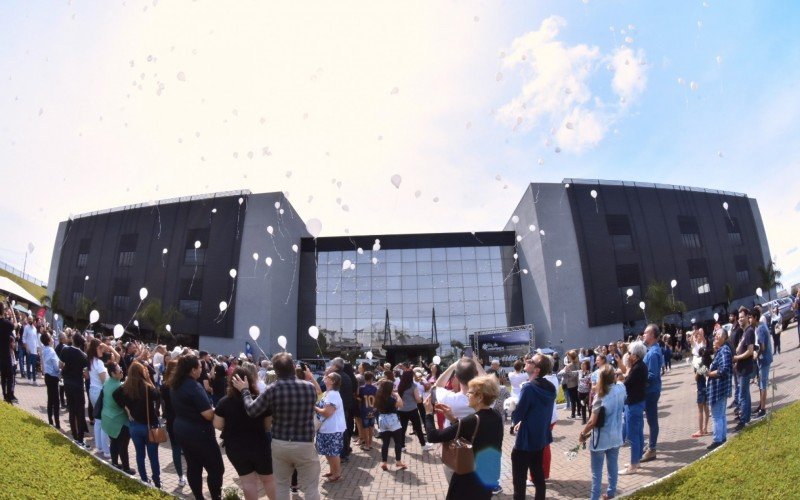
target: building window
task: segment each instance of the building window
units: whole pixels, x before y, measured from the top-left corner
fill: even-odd
[[[692,216],[678,216],[678,221],[684,248],[694,249],[702,247],[699,228],[696,218]]]
[[[196,229],[191,229],[187,232],[187,236],[184,255],[184,264],[195,266],[203,265],[205,260],[205,253],[209,243],[209,230],[206,228],[198,228]],[[195,248],[195,243],[200,241],[200,248]]]
[[[81,291],[74,291],[72,294],[72,303],[77,306],[80,302],[83,295]]]
[[[749,268],[746,255],[734,255],[734,260],[736,272],[736,278],[737,284],[742,285],[750,283],[749,274]]]
[[[607,228],[615,250],[622,251],[632,250],[634,249],[631,229],[629,219],[627,215],[615,214],[608,214],[606,217]]]
[[[706,276],[701,278],[690,278],[690,288],[694,291],[699,295],[710,293],[710,285]]]
[[[133,266],[135,259],[136,252],[120,252],[118,259],[118,267],[129,267]]]
[[[744,270],[742,271],[738,271],[736,272],[736,276],[737,284],[745,284],[749,283],[749,272],[748,270]]]
[[[183,299],[179,301],[179,312],[187,318],[195,318],[199,317],[200,312],[200,308],[201,302],[198,300],[185,300]]]
[[[79,252],[77,260],[77,264],[76,262],[78,268],[84,268],[87,266],[88,258],[89,254],[87,253],[80,253]]]
[[[710,293],[710,288],[709,275],[706,260],[704,259],[689,259],[687,262],[689,270],[690,283],[690,287],[694,294],[695,293],[701,295]]]
[[[78,268],[85,268],[87,265],[90,248],[91,240],[87,238],[82,238],[79,243],[78,250],[78,256],[76,264]]]
[[[130,296],[113,295],[113,309],[118,310],[128,310],[130,303]]]
[[[738,222],[738,218],[730,218],[730,217],[726,219],[726,223],[728,231],[729,244],[738,246],[742,245],[742,239],[740,227]]]
[[[626,303],[635,303],[632,302],[634,298],[641,297],[641,280],[639,270],[639,266],[636,263],[616,266],[617,282],[622,301]],[[628,289],[632,290],[633,294],[630,298],[627,294]]]

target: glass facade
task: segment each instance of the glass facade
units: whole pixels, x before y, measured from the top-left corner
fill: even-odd
[[[519,274],[513,258],[514,246],[455,246],[439,248],[382,249],[377,252],[349,250],[303,252],[301,272],[299,339],[307,337],[303,328],[315,323],[333,342],[352,338],[367,347],[379,348],[383,343],[387,313],[393,342],[405,335],[432,339],[434,314],[439,343],[445,352],[450,349],[450,340],[466,343],[467,336],[478,330],[515,326],[523,323]],[[356,267],[343,266],[348,260]]]

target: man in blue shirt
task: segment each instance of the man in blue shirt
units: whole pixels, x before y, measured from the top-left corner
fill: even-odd
[[[550,424],[556,395],[556,387],[544,377],[551,373],[552,363],[547,356],[537,354],[525,360],[525,370],[531,380],[522,386],[520,398],[512,417],[516,432],[516,441],[511,455],[512,467],[512,478],[514,490],[514,500],[521,500],[525,499],[527,471],[531,469],[534,479],[536,500],[544,500],[546,496],[546,488],[543,464],[543,449],[553,441]]]
[[[757,362],[759,373],[759,381],[758,381],[760,396],[759,406],[754,412],[756,418],[763,418],[766,414],[766,406],[767,390],[769,379],[769,372],[773,358],[772,348],[770,344],[771,340],[771,336],[765,318],[761,316],[761,307],[757,304],[751,312],[749,319],[750,323],[756,325],[756,341],[759,347]]]
[[[714,424],[714,433],[713,442],[705,449],[712,450],[726,443],[727,433],[726,408],[727,399],[731,395],[732,351],[727,342],[727,333],[722,327],[714,331],[714,342],[715,356],[707,374],[708,378],[707,389],[708,402],[710,406]]]
[[[658,343],[659,337],[659,327],[654,324],[650,324],[645,328],[643,339],[648,348],[647,354],[645,355],[644,362],[648,370],[648,384],[646,389],[645,412],[649,430],[649,438],[648,449],[642,457],[641,462],[648,462],[656,459],[656,452],[659,429],[658,416],[658,403],[662,389],[661,376],[664,359],[662,351]]]

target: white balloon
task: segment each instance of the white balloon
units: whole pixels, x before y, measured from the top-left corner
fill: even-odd
[[[519,242],[521,242],[523,238],[522,237],[521,235],[517,235],[516,237],[516,241]]]
[[[59,316],[56,312],[53,317],[54,317],[54,321],[58,321],[59,317]]]
[[[698,88],[698,84],[695,82],[693,80],[690,84],[690,88],[692,91],[696,91]]]
[[[524,269],[522,270],[523,274],[528,274],[529,270],[528,272],[528,269]]]
[[[719,315],[720,314],[716,313],[715,312],[713,316],[715,321],[718,321],[719,319]]]
[[[379,242],[378,244],[377,242],[373,245],[372,250],[374,252],[375,252],[379,251],[381,247]]]
[[[691,318],[691,324],[695,324],[696,322],[696,318]]]
[[[437,355],[435,355],[432,360],[434,364],[436,364],[437,365],[441,363],[441,357]]]
[[[677,285],[677,281],[673,279],[670,284],[671,288],[675,288]]]
[[[124,333],[124,329],[123,325],[119,324],[116,324],[113,329],[113,335],[115,339],[118,339],[122,337]]]
[[[351,270],[355,270],[356,268],[356,267],[355,263],[351,263],[350,268]]]
[[[756,295],[760,297],[762,296],[762,292],[763,294],[762,288],[758,287],[756,290]]]
[[[297,253],[299,248],[298,245],[294,244],[292,246],[292,250],[296,253]]]
[[[260,329],[258,326],[254,325],[249,328],[249,334],[251,338],[255,341],[257,340],[260,334]]]
[[[532,224],[528,227],[529,231],[533,232],[534,231],[535,231],[536,226]]]
[[[373,359],[373,355],[372,351],[368,351],[366,354],[366,357],[371,360]]]
[[[640,301],[639,305],[640,309],[645,310],[646,305],[644,301]]]
[[[371,261],[373,265],[376,265],[378,262],[378,258],[376,257],[372,257]]]
[[[201,242],[198,240],[194,242],[194,247],[195,249],[199,249],[201,246]]]
[[[518,259],[518,254],[516,253],[513,254],[513,259],[516,260]]]
[[[229,273],[230,277],[235,279],[237,275],[237,270],[235,269],[230,269]]]
[[[253,260],[258,261],[259,257],[259,255],[256,251],[256,253],[253,253]]]
[[[321,232],[322,228],[322,224],[320,220],[315,218],[311,218],[306,223],[306,229],[312,237],[317,238]]]
[[[228,306],[227,302],[223,301],[222,300],[219,304],[219,308],[220,312],[224,312],[226,310]]]
[[[629,288],[629,289],[626,290],[626,293],[627,297],[632,297],[633,295],[633,290]]]
[[[391,178],[391,182],[395,187],[399,189],[402,179],[400,175],[396,174],[393,174]]]
[[[279,201],[276,201],[274,204],[275,210],[280,209],[281,205]]]
[[[311,326],[308,328],[308,332],[309,336],[313,339],[318,339],[319,334],[319,330],[317,326]]]
[[[86,280],[84,281],[88,281],[89,279],[89,275],[86,275],[84,279]]]
[[[90,324],[92,324],[96,323],[99,319],[99,312],[96,310],[92,310],[89,316]]]
[[[278,337],[277,340],[278,343],[281,348],[285,349],[287,344],[287,340],[285,336],[282,335]]]
[[[351,265],[352,264],[350,260],[345,260],[342,265],[342,269],[343,271],[349,269]]]
[[[272,226],[270,225],[271,226],[267,226],[267,232],[271,235],[273,235],[274,230]]]
[[[217,213],[217,209],[215,208],[214,207],[211,211],[212,214],[216,214]]]
[[[238,204],[241,205],[242,205],[242,204],[244,200],[241,196],[238,200]]]
[[[363,255],[364,251],[363,252],[363,248],[359,247],[357,248],[357,252],[359,255]]]
[[[284,210],[282,207],[280,210],[279,208],[279,213],[280,215],[284,214]]]
[[[267,257],[265,260],[265,262],[268,267],[271,266],[273,261],[271,257]]]
[[[557,262],[555,263],[556,267],[561,267],[562,263],[562,262],[560,259],[555,261]]]
[[[519,217],[517,215],[513,215],[511,219],[514,224],[517,224],[519,221]]]
[[[165,329],[168,331],[166,332],[171,332],[172,330],[170,323],[169,325],[168,323],[165,327]]]
[[[162,254],[166,255],[168,253],[168,249],[167,248],[163,248],[162,253]]]
[[[727,211],[729,206],[727,202],[723,202],[723,208]]]
[[[148,295],[148,291],[147,288],[143,288],[145,287],[141,288],[139,292],[140,300],[142,301],[146,299]]]
[[[545,230],[542,229],[539,231],[540,235],[544,236],[546,234]]]
[[[564,186],[567,190],[570,186],[570,184],[569,183],[565,183]]]
[[[598,194],[596,190],[592,190],[591,189],[590,194],[593,199],[596,199]]]
[[[138,320],[134,320],[133,323],[135,327],[136,325],[137,329],[139,327],[139,323]]]

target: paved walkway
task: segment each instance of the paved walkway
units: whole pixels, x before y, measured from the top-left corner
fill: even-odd
[[[324,498],[347,499],[370,499],[431,500],[444,498],[448,487],[437,452],[422,452],[415,436],[409,436],[404,461],[410,466],[403,472],[384,472],[379,468],[380,458],[379,448],[373,446],[372,452],[358,450],[344,467],[343,481],[330,485],[321,485],[320,490]],[[663,477],[703,456],[711,438],[694,439],[689,436],[697,430],[696,393],[691,369],[686,363],[674,364],[672,372],[665,375],[660,403],[660,434],[657,460],[642,465],[640,474],[619,477],[620,494],[630,493],[655,480]],[[554,430],[551,478],[547,487],[548,498],[587,498],[591,482],[588,450],[581,450],[575,460],[567,461],[566,452],[577,444],[581,421],[567,419],[567,411],[561,411],[559,421]],[[783,336],[783,354],[776,356],[773,367],[777,387],[768,407],[779,407],[800,399],[800,366],[796,325],[791,325]],[[46,395],[44,386],[35,387],[21,380],[17,386],[16,393],[23,408],[46,421]],[[168,442],[160,447],[160,460],[164,490],[180,497],[191,494],[188,487],[179,488]],[[514,439],[507,434],[504,440],[501,480],[504,493],[494,498],[510,500],[512,491],[510,457]],[[237,483],[235,471],[222,450],[225,463],[225,487]],[[629,448],[622,448],[620,455],[620,468],[629,461]],[[753,402],[757,401],[757,388],[752,386]],[[130,451],[132,466],[136,465],[132,445]],[[529,487],[528,492],[531,498],[535,489]],[[323,472],[328,470],[322,458]],[[68,421],[64,412],[62,424]],[[298,494],[293,497],[298,499],[303,497]]]

